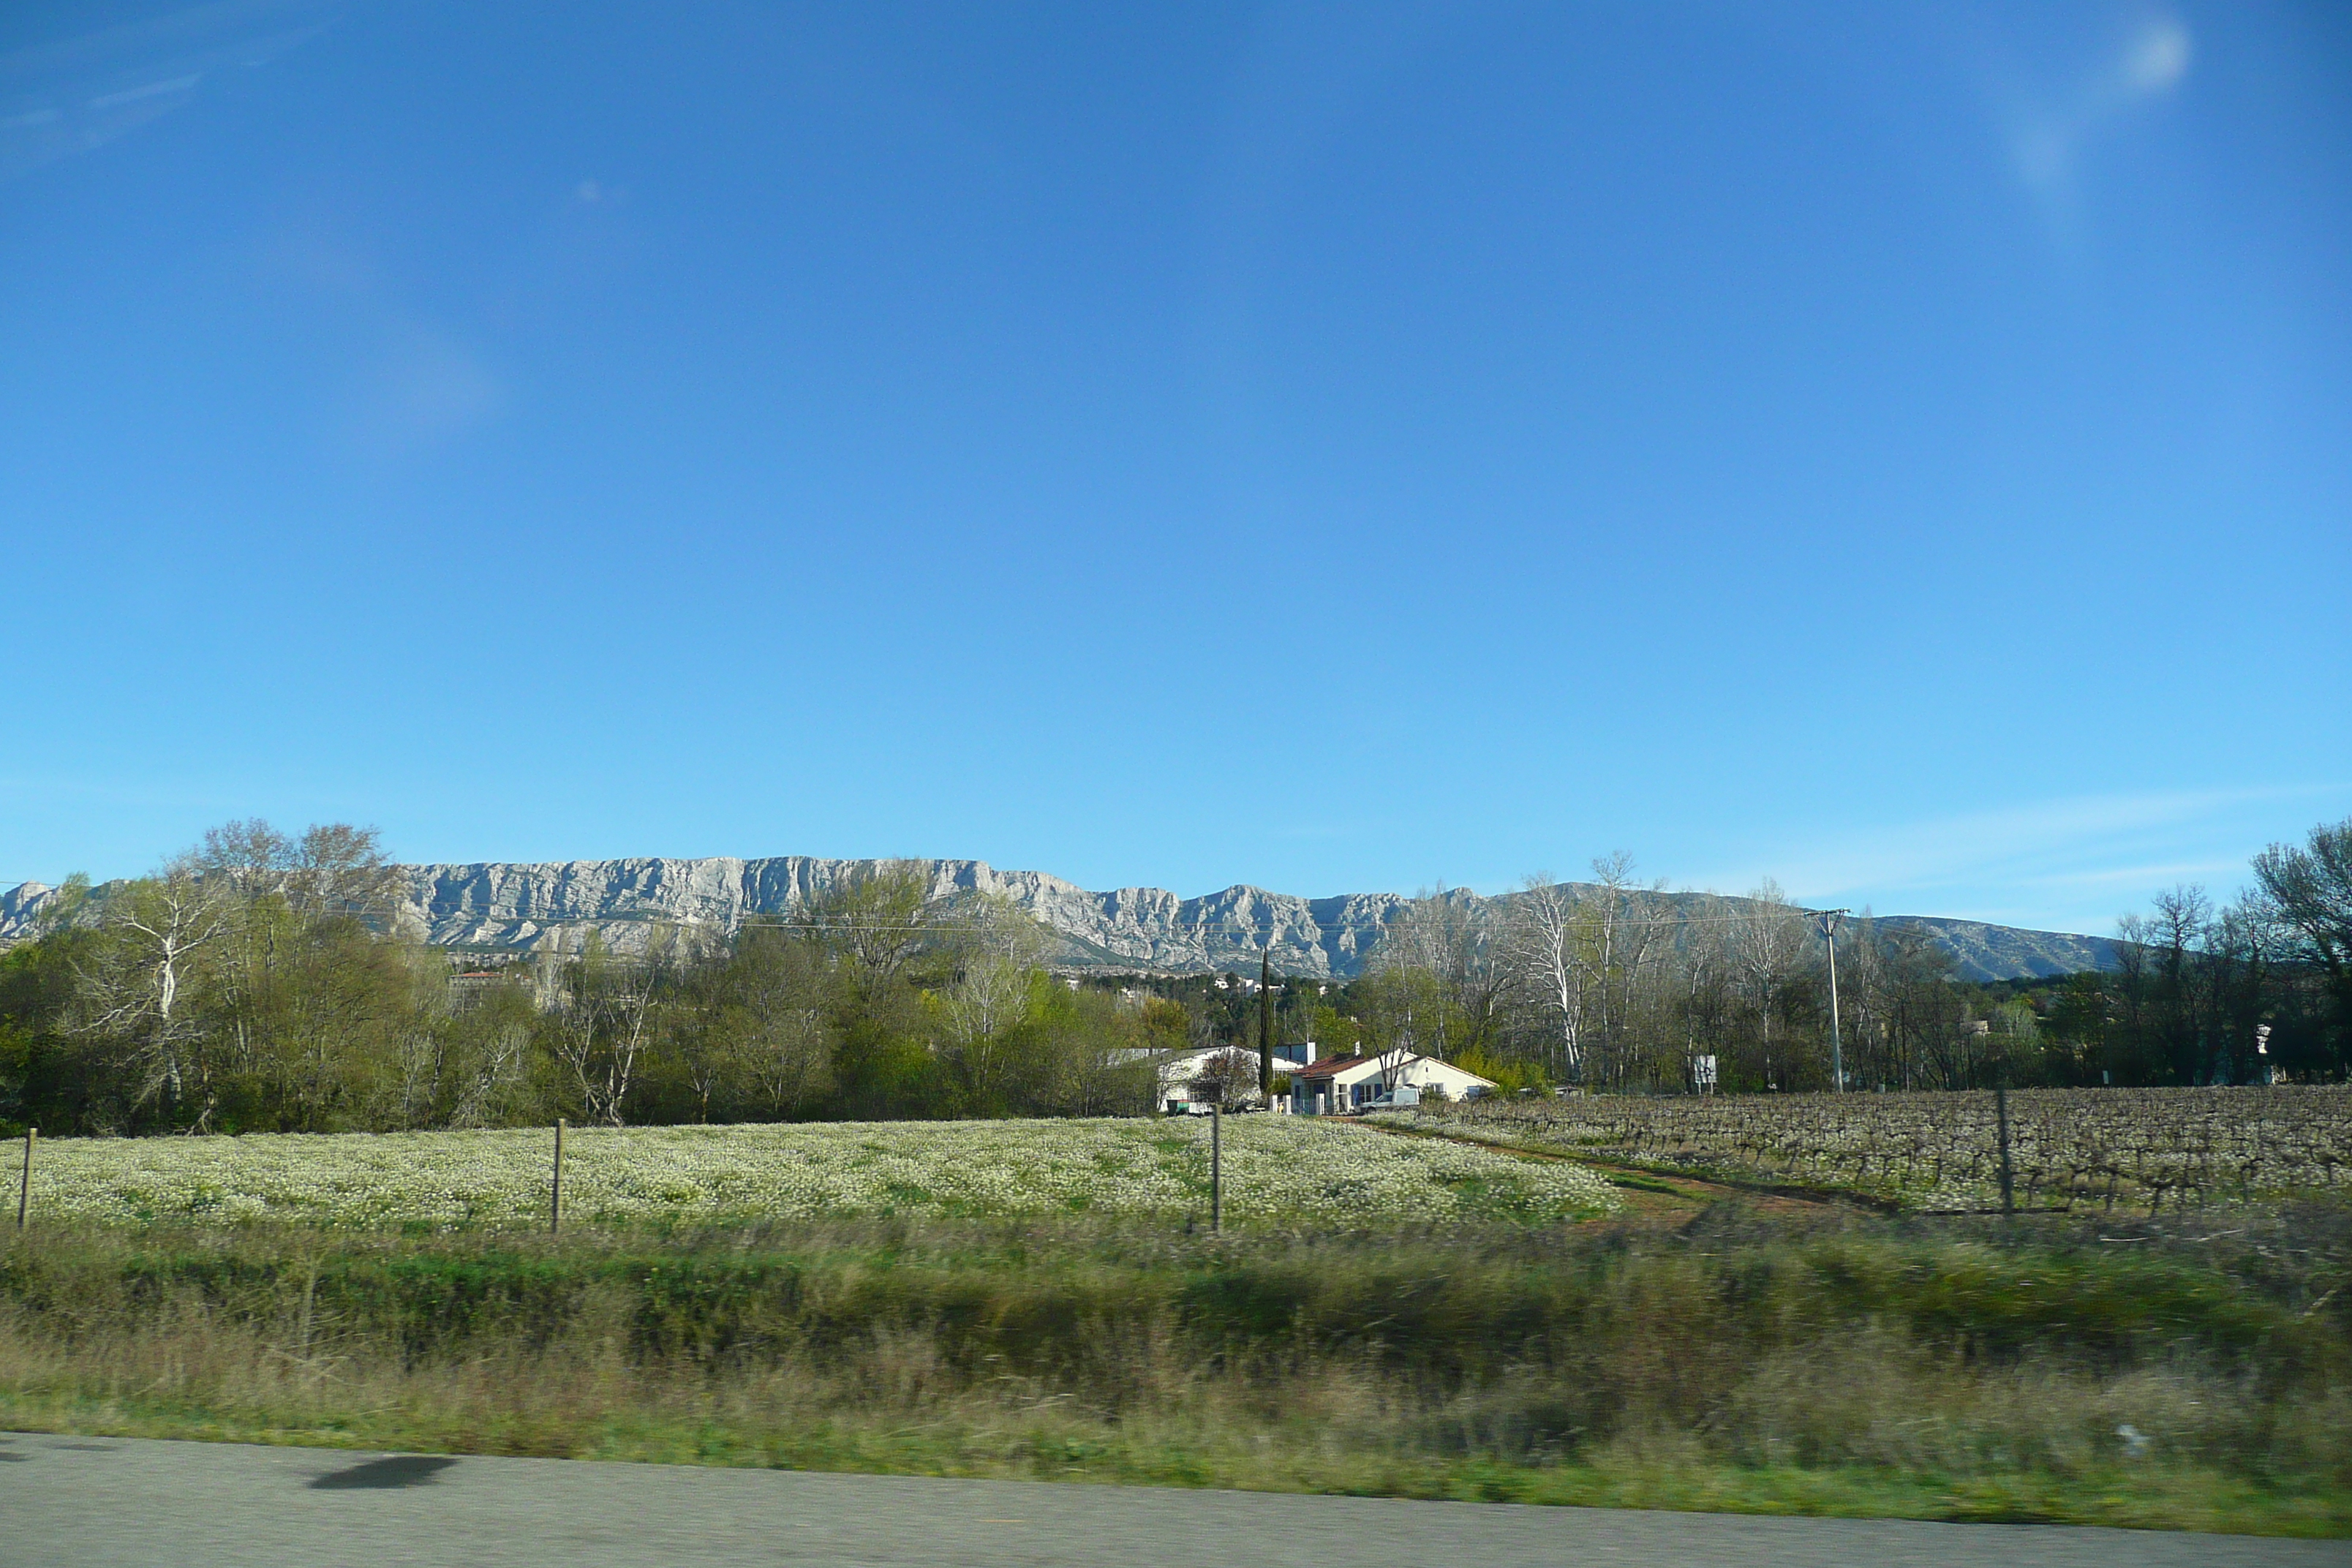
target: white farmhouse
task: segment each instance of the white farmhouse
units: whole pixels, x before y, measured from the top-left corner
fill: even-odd
[[[1170,1114],[1185,1114],[1193,1102],[1193,1086],[1213,1058],[1238,1050],[1255,1060],[1255,1051],[1246,1047],[1226,1045],[1177,1052],[1159,1058],[1154,1065],[1158,1080],[1157,1105]],[[1274,1070],[1276,1075],[1294,1074],[1315,1059],[1316,1047],[1311,1043],[1276,1046],[1274,1052]],[[1244,1099],[1254,1102],[1257,1096],[1254,1083]]]
[[[1408,1053],[1335,1058],[1291,1069],[1292,1110],[1301,1113],[1343,1113],[1381,1098],[1409,1102],[1424,1096],[1459,1100],[1481,1097],[1496,1088],[1493,1081],[1436,1058]]]

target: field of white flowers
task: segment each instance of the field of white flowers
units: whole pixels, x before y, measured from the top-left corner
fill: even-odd
[[[910,1215],[1206,1215],[1209,1188],[1209,1125],[1198,1119],[802,1124],[569,1130],[565,1137],[564,1207],[566,1224]],[[30,1197],[35,1215],[112,1223],[293,1221],[355,1228],[518,1226],[547,1223],[552,1136],[545,1130],[60,1141],[41,1142]],[[1488,1218],[1538,1222],[1610,1210],[1614,1194],[1589,1171],[1438,1141],[1404,1139],[1333,1123],[1265,1115],[1227,1120],[1223,1136],[1223,1210],[1231,1220],[1357,1226],[1401,1221]]]

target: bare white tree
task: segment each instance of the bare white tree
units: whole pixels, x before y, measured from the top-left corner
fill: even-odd
[[[1731,952],[1758,1011],[1765,1076],[1768,1087],[1778,1087],[1772,1032],[1775,1014],[1790,984],[1794,980],[1808,949],[1809,932],[1801,911],[1790,903],[1777,882],[1768,878],[1750,893],[1731,926]]]
[[[225,880],[247,900],[278,897],[291,909],[310,918],[351,918],[382,921],[390,918],[394,873],[386,861],[377,829],[341,824],[312,825],[298,838],[277,830],[265,820],[255,818],[210,829],[187,863],[200,876]]]
[[[1556,1053],[1555,1071],[1570,1081],[1581,1078],[1583,1068],[1584,990],[1588,970],[1578,951],[1578,901],[1573,889],[1557,882],[1547,871],[1528,875],[1513,905],[1513,926],[1508,941],[1508,957],[1523,986],[1549,1021],[1549,1037]]]
[[[1696,1088],[1697,1058],[1717,1052],[1701,1050],[1703,1026],[1709,1045],[1715,1045],[1714,1031],[1721,1025],[1726,993],[1736,967],[1731,959],[1730,930],[1735,917],[1728,915],[1728,904],[1718,895],[1709,893],[1702,896],[1689,911],[1678,952],[1677,999],[1684,1036],[1682,1078]]]
[[[658,926],[650,933],[643,958],[634,960],[612,953],[594,936],[566,972],[566,988],[552,1037],[555,1053],[572,1073],[580,1091],[583,1120],[624,1126],[626,1100],[652,1037],[656,997],[669,973],[684,955],[684,939],[675,927]]]
[[[1496,906],[1463,890],[1439,889],[1416,897],[1391,921],[1370,959],[1373,973],[1424,975],[1434,984],[1414,991],[1411,1010],[1416,1051],[1434,1056],[1486,1045],[1496,1027],[1513,984],[1507,931]]]
[[[1596,890],[1580,902],[1590,907],[1583,953],[1588,977],[1586,993],[1595,1005],[1591,1034],[1597,1036],[1603,1058],[1601,1065],[1604,1076],[1618,1080],[1634,1068],[1632,1037],[1637,994],[1649,973],[1654,953],[1662,950],[1666,926],[1651,894],[1663,889],[1662,882],[1644,889],[1633,879],[1632,856],[1622,850],[1591,861]]]
[[[954,1055],[971,1088],[983,1099],[1000,1085],[1009,1062],[1012,1031],[1029,1018],[1038,965],[1050,946],[1051,935],[1032,917],[1007,900],[992,897],[970,900],[959,910],[964,924],[971,929],[963,944],[968,952],[959,975],[944,994],[942,1010],[948,1047]]]
[[[157,876],[120,889],[106,900],[102,928],[111,939],[96,960],[77,970],[79,1031],[120,1041],[133,1072],[137,1104],[161,1099],[173,1105],[184,1104],[204,1026],[184,997],[198,956],[222,941],[234,928],[234,908],[218,880],[207,881],[189,861],[175,861]]]

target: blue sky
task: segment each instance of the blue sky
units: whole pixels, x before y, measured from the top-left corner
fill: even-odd
[[[0,564],[10,650],[0,881],[137,872],[226,817],[373,822],[409,860],[780,853],[972,856],[1103,887],[1491,889],[1622,847],[1647,875],[1735,892],[1770,874],[1804,900],[2095,931],[2176,880],[2234,887],[2250,852],[2352,812],[2352,12],[2326,5],[588,5],[228,2],[193,7],[16,3],[0,14]]]

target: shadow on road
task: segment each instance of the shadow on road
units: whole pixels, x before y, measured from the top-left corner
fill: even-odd
[[[427,1456],[398,1456],[366,1462],[318,1477],[307,1483],[312,1489],[390,1489],[430,1484],[440,1471],[457,1463],[453,1458]]]

